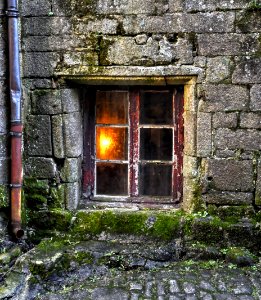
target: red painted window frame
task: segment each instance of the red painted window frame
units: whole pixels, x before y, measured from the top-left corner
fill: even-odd
[[[152,87],[143,86],[129,87],[107,86],[97,86],[93,87],[88,87],[85,91],[83,106],[84,130],[83,167],[82,165],[83,175],[82,187],[83,189],[83,197],[93,201],[94,196],[93,194],[95,182],[94,170],[95,166],[95,162],[94,158],[95,154],[95,99],[97,90],[106,90],[110,91],[125,90],[129,92],[130,145],[129,176],[130,180],[129,185],[129,197],[124,197],[123,202],[153,202],[161,204],[168,203],[176,204],[182,201],[183,173],[182,174],[183,160],[184,136],[184,122],[183,118],[184,108],[184,86]],[[139,157],[139,145],[138,141],[139,137],[138,125],[139,119],[139,110],[140,92],[143,90],[157,91],[164,90],[171,91],[174,98],[173,104],[174,132],[174,137],[173,154],[176,159],[173,165],[172,183],[174,187],[172,198],[164,202],[159,202],[154,196],[146,197],[138,197],[138,187],[135,179],[138,178],[138,170],[132,166],[138,163]],[[94,200],[99,200],[97,195]],[[113,201],[113,195],[110,200]],[[109,197],[107,200],[110,201]]]

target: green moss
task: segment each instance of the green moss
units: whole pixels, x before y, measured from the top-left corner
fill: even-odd
[[[107,60],[108,52],[110,47],[113,43],[114,42],[110,40],[103,37],[104,36],[99,36],[98,38],[99,52],[98,50],[99,58],[99,65],[109,65],[110,63],[108,59]]]
[[[9,206],[9,196],[7,187],[3,185],[0,185],[0,208],[5,208]]]

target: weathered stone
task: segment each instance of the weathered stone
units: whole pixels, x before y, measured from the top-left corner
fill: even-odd
[[[62,107],[64,113],[68,113],[81,111],[80,110],[80,102],[79,91],[75,89],[63,89],[61,90],[60,91],[61,95]]]
[[[211,127],[212,121],[212,117],[210,113],[203,113],[199,112],[197,116],[197,155],[200,157],[206,157],[210,155],[212,151],[212,125]]]
[[[194,64],[196,67],[205,68],[207,61],[206,57],[202,56],[196,56],[194,59]]]
[[[261,128],[261,114],[255,113],[241,113],[240,118],[240,127],[243,128]]]
[[[7,154],[7,149],[8,145],[7,141],[8,139],[6,135],[2,135],[1,133],[0,138],[0,157],[5,157]]]
[[[24,33],[25,35],[38,36],[60,35],[67,35],[71,33],[71,30],[72,24],[70,23],[68,18],[60,17],[32,17],[30,18],[24,18],[23,21],[23,27]]]
[[[236,19],[235,23],[237,27],[237,31],[244,33],[257,32],[261,32],[261,18],[260,9],[250,9],[246,10],[240,11],[236,13]],[[256,2],[251,2],[254,3]]]
[[[5,105],[6,103],[6,87],[7,85],[5,81],[4,80],[0,80],[0,107]]]
[[[234,150],[238,149],[247,150],[260,150],[261,148],[261,132],[256,130],[249,129],[247,130],[239,129],[235,131],[230,129],[218,129],[216,133],[216,135],[214,139],[214,145],[215,145],[217,149],[230,149]]]
[[[24,86],[29,89],[48,89],[53,88],[54,82],[52,80],[43,78],[44,79],[25,79],[23,82]]]
[[[6,107],[2,106],[0,106],[0,133],[2,134],[7,132],[7,111]]]
[[[250,1],[246,0],[237,0],[233,1],[219,0],[203,0],[199,1],[195,0],[185,0],[185,6],[187,11],[196,11],[194,12],[201,11],[210,11],[218,9],[240,9],[248,7]]]
[[[201,101],[199,105],[199,111],[205,112],[228,111],[242,110],[246,110],[249,98],[249,92],[246,87],[228,84],[210,85],[211,84],[202,86],[202,90],[204,97],[205,101]]]
[[[9,179],[9,159],[4,158],[0,158],[0,181],[1,185],[3,183],[7,183]]]
[[[53,142],[53,146],[54,156],[58,158],[64,158],[65,154],[64,144],[63,125],[63,120],[62,115],[55,115],[57,116],[52,116],[52,130]]]
[[[250,109],[253,111],[261,111],[261,100],[260,102],[261,96],[261,84],[255,84],[257,85],[253,85],[250,91]]]
[[[213,127],[216,128],[235,128],[237,127],[238,117],[238,113],[233,112],[229,113],[226,113],[218,112],[214,114],[213,119]]]
[[[117,34],[118,22],[116,19],[104,18],[102,19],[98,19],[90,20],[87,22],[82,22],[78,24],[77,25],[76,29],[79,34],[86,34],[87,32],[91,32],[105,34]]]
[[[22,15],[25,16],[33,16],[48,15],[51,11],[51,1],[49,0],[36,0],[28,1],[24,0],[20,2],[22,2],[21,11]]]
[[[230,55],[239,55],[254,54],[260,50],[260,46],[258,40],[259,35],[257,34],[247,35],[243,35],[231,33],[232,34],[224,34],[221,36],[218,34],[200,34],[198,37],[199,54],[205,56]]]
[[[232,82],[237,84],[261,83],[261,58],[244,58],[246,59],[242,59],[236,67],[232,77]]]
[[[30,51],[38,52],[42,51],[46,52],[49,51],[53,51],[53,53],[48,53],[51,56],[52,55],[53,57],[50,57],[50,64],[54,65],[55,59],[55,55],[54,51],[68,50],[72,48],[79,47],[77,48],[84,47],[85,45],[85,40],[82,40],[73,36],[65,35],[61,36],[56,36],[54,39],[53,36],[29,36],[25,38],[24,39],[24,43],[27,50]],[[36,54],[32,59],[36,60],[36,62],[38,58],[37,59]],[[44,56],[47,56],[47,53],[45,53],[44,52]],[[45,57],[43,57],[43,60],[45,60]],[[29,62],[28,59],[27,62]]]
[[[63,182],[75,182],[80,180],[81,178],[81,159],[79,158],[66,158],[64,164],[64,165],[60,173],[60,176]]]
[[[184,114],[184,120],[185,124],[189,124],[189,126],[185,126],[184,131],[184,153],[187,155],[194,156],[196,153],[196,130],[195,132],[196,124],[196,114],[192,112],[188,111],[187,110]]]
[[[123,21],[123,27],[124,31],[128,34],[136,34],[146,32],[160,33],[163,32],[167,33],[180,32],[210,33],[229,32],[233,31],[234,14],[230,12],[214,12],[212,13],[207,13],[189,14],[181,13],[167,14],[163,16],[151,16],[145,17],[141,15],[124,17],[126,18]]]
[[[32,113],[37,114],[56,114],[61,113],[62,109],[61,106],[61,102],[60,91],[58,90],[37,90],[39,91],[34,91],[32,94]]]
[[[82,153],[83,144],[82,123],[82,117],[81,113],[75,112],[73,113],[63,115],[64,137],[65,149],[65,153],[67,157],[77,157],[81,155]]]
[[[6,52],[0,49],[0,62],[1,66],[0,73],[0,77],[5,77],[6,75],[7,70],[7,66],[6,57],[5,59]]]
[[[65,205],[68,210],[76,210],[79,202],[80,193],[80,189],[78,181],[73,183],[68,183],[64,184],[64,189],[65,193],[64,198],[65,196]]]
[[[213,189],[223,191],[229,191],[248,192],[253,190],[253,168],[252,161],[244,160],[246,161],[226,160],[220,160],[210,159],[206,161],[207,165],[206,175],[209,182],[209,186]]]
[[[221,57],[209,58],[207,61],[206,81],[210,83],[217,83],[227,81],[231,81],[231,77],[232,73],[233,65],[231,58],[225,57]]]
[[[56,165],[54,162],[52,158],[36,157],[31,157],[25,160],[25,175],[29,177],[46,178],[54,178],[56,175]]]
[[[253,194],[251,193],[247,193],[239,192],[235,193],[231,192],[212,192],[203,195],[203,198],[205,202],[211,204],[230,205],[241,205],[246,204],[251,205],[253,201]]]
[[[256,184],[255,189],[256,187],[255,200],[255,204],[260,206],[261,204],[261,160],[258,161],[257,170],[257,175]]]
[[[60,58],[58,53],[40,52],[29,52],[24,54],[23,59],[24,57],[24,76],[27,77],[51,77],[59,59]]]
[[[48,116],[42,116],[38,115],[40,116],[29,116],[28,118],[28,122],[26,128],[26,135],[28,143],[27,144],[28,154],[34,156],[46,156],[52,155],[51,132],[51,126],[50,117]]]
[[[185,177],[194,178],[198,177],[198,161],[197,157],[185,155],[183,157],[183,176]]]
[[[128,1],[130,0],[119,1],[107,0],[109,1],[98,0],[97,5],[96,12],[100,14],[126,14],[124,15],[133,14],[150,14],[155,12],[155,2],[152,0],[143,0],[142,5],[141,5],[140,1],[136,0]]]
[[[169,0],[169,12],[180,12],[184,11],[184,1],[182,0]]]
[[[135,38],[135,40],[136,44],[141,45],[147,44],[146,43],[148,39],[148,36],[145,34],[139,34],[141,35],[137,35]]]

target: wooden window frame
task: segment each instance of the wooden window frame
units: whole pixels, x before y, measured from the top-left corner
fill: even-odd
[[[83,106],[84,118],[84,138],[83,161],[83,197],[88,200],[107,201],[144,203],[171,204],[177,204],[181,202],[183,193],[183,176],[182,172],[183,162],[184,134],[184,122],[183,118],[184,108],[184,86],[178,86],[159,87],[155,86],[127,86],[95,86],[93,87],[88,87],[85,91]],[[139,109],[140,91],[144,90],[159,91],[167,90],[173,92],[173,113],[174,121],[173,128],[174,132],[173,151],[174,158],[172,172],[172,184],[175,188],[171,197],[143,196],[138,196],[138,186],[137,182],[138,176],[139,150]],[[129,137],[130,143],[128,148],[129,154],[129,196],[108,196],[104,197],[99,195],[94,195],[95,175],[95,101],[97,90],[106,90],[114,91],[125,90],[129,92],[129,124],[130,128]]]

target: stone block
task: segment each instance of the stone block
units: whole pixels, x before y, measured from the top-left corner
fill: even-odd
[[[253,128],[260,129],[261,127],[261,113],[241,113],[240,118],[240,127],[243,128]]]
[[[64,158],[65,154],[64,145],[63,124],[63,120],[62,115],[54,115],[56,116],[52,116],[52,134],[53,146],[54,156],[58,158]]]
[[[68,18],[60,17],[32,17],[30,18],[25,18],[24,17],[22,25],[23,24],[24,35],[27,36],[29,35],[34,36],[40,36],[61,35],[67,35],[72,33],[72,25]]]
[[[2,106],[0,106],[0,134],[6,133],[7,131],[7,111],[6,107]]]
[[[213,115],[213,127],[216,128],[235,128],[237,127],[238,117],[238,113],[234,112],[228,113],[218,112]]]
[[[51,126],[50,117],[48,116],[42,116],[38,115],[40,116],[29,116],[26,128],[26,147],[27,145],[28,154],[34,156],[48,156],[52,155],[51,132]]]
[[[214,146],[218,149],[229,149],[233,150],[240,149],[245,151],[246,150],[260,150],[261,148],[261,132],[256,130],[248,129],[239,129],[235,131],[236,130],[227,129],[219,128],[221,129],[217,129],[216,134],[214,140]]]
[[[58,53],[44,52],[28,52],[23,55],[24,63],[24,77],[51,77],[53,74],[54,69],[59,61],[60,57]]]
[[[169,0],[169,11],[170,13],[177,12],[183,12],[184,10],[184,0]]]
[[[195,131],[196,125],[196,113],[190,112],[191,111],[186,111],[184,114],[184,123],[188,125],[186,126],[184,126],[184,153],[187,155],[192,156],[196,155],[196,129]]]
[[[7,74],[7,64],[5,55],[6,55],[5,51],[0,50],[0,66],[1,64],[0,73],[0,77],[5,77]]]
[[[6,106],[5,105],[7,102],[7,98],[6,100],[7,95],[6,90],[7,90],[6,86],[7,88],[7,84],[4,80],[0,80],[0,107],[2,106]]]
[[[135,34],[147,32],[160,33],[186,32],[205,33],[218,33],[233,32],[234,13],[230,12],[214,12],[212,13],[203,13],[193,14],[179,13],[167,14],[163,16],[149,16],[145,17],[141,15],[135,16],[129,16],[123,19],[123,28],[126,34]]]
[[[222,0],[200,0],[202,1],[194,0],[185,0],[185,6],[186,10],[190,12],[207,11],[213,11],[217,9],[240,9],[248,7],[250,1],[246,0],[236,0],[232,1]]]
[[[202,157],[206,157],[210,155],[211,155],[212,149],[212,115],[209,113],[203,113],[199,112],[197,116],[197,156]]]
[[[66,35],[62,36],[55,36],[55,38],[52,36],[30,36],[23,38],[24,46],[27,50],[28,51],[40,52],[41,51],[45,52],[50,51],[56,51],[67,50],[77,48],[84,48],[85,46],[85,42],[84,38],[83,40],[79,37],[78,37]],[[52,53],[53,58],[54,57],[56,53]],[[47,53],[42,53],[46,56]],[[51,55],[51,53],[48,54]],[[35,56],[34,59],[36,59]]]
[[[32,93],[32,113],[35,114],[43,114],[41,115],[48,114],[58,114],[62,112],[61,101],[60,91],[58,90],[37,90]]]
[[[29,1],[25,0],[22,0],[21,3],[21,12],[22,16],[35,16],[48,15],[51,11],[51,0],[33,0]]]
[[[261,83],[261,58],[245,58],[240,61],[236,67],[233,73],[232,80],[233,83],[243,84],[247,84],[254,83],[252,84]]]
[[[63,168],[61,169],[60,176],[63,182],[75,182],[80,180],[81,178],[81,159],[79,158],[66,158],[65,161]]]
[[[68,183],[64,184],[65,199],[65,203],[66,209],[71,210],[75,210],[77,209],[80,197],[80,186],[78,182],[73,182],[75,183]]]
[[[208,193],[203,195],[203,198],[205,202],[209,204],[228,205],[242,205],[246,204],[247,205],[251,205],[253,201],[253,193],[237,192],[210,192]]]
[[[257,170],[257,175],[256,184],[255,189],[256,187],[255,198],[255,204],[260,206],[261,204],[261,160],[258,161]]]
[[[82,117],[81,113],[77,112],[72,113],[63,115],[64,136],[65,154],[68,157],[79,157],[82,153],[83,147],[83,143],[82,122]]]
[[[198,37],[198,47],[199,55],[207,56],[228,55],[246,55],[246,53],[250,54],[254,54],[254,53],[259,51],[260,46],[258,40],[258,34],[250,34],[244,35],[232,33],[230,34],[200,34]]]
[[[1,134],[0,137],[0,157],[6,157],[7,155],[8,140],[7,135],[5,135]]]
[[[230,57],[219,56],[221,57],[210,58],[207,60],[207,64],[206,81],[210,83],[217,83],[226,81],[231,82],[231,78],[233,66],[234,65]]]
[[[203,112],[229,111],[242,110],[246,110],[248,105],[249,97],[249,91],[246,87],[228,84],[224,84],[214,85],[208,84],[202,86],[202,93],[204,96],[204,101],[201,101],[199,105],[199,110]]]
[[[256,9],[258,10],[243,10],[236,12],[236,22],[235,20],[236,30],[239,32],[245,33],[256,32],[261,32],[261,17],[260,10]]]
[[[248,160],[243,161],[229,160],[222,160],[210,159],[206,161],[206,177],[209,182],[209,188],[216,190],[223,191],[244,192],[248,192],[253,191],[254,186],[253,185],[253,166],[252,161]]]
[[[116,19],[112,19],[108,18],[104,17],[106,18],[90,20],[87,22],[80,22],[76,27],[77,33],[82,34],[86,34],[86,32],[91,32],[105,34],[116,34],[117,32],[118,22]]]
[[[37,79],[24,79],[23,81],[23,85],[28,89],[34,90],[35,89],[49,89],[53,88],[53,82],[52,80],[43,78],[39,79],[35,78]]]
[[[131,14],[151,14],[155,12],[155,1],[153,0],[143,0],[142,3],[140,1],[136,0],[120,0],[122,1],[114,0],[109,0],[105,1],[103,0],[99,0],[97,1],[96,12],[99,14],[122,14],[126,15]]]
[[[253,111],[261,111],[261,84],[255,84],[257,85],[253,85],[250,91],[250,110]]]
[[[194,178],[198,177],[199,173],[198,172],[198,161],[197,157],[195,157],[191,156],[185,155],[183,157],[183,176],[186,177],[190,178]]]
[[[1,158],[0,156],[0,182],[1,184],[8,183],[9,179],[9,159],[5,158]]]
[[[63,112],[66,113],[76,112],[80,111],[80,103],[79,90],[75,89],[63,89],[61,90],[60,91],[61,95],[62,107]]]
[[[56,164],[54,162],[52,158],[36,157],[30,157],[25,160],[24,166],[25,174],[25,175],[29,177],[35,177],[41,179],[51,179],[55,177],[57,172],[56,168]]]

